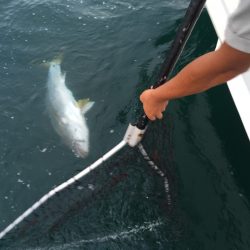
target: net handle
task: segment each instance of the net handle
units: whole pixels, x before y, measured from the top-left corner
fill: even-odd
[[[162,65],[162,70],[160,71],[159,80],[151,88],[156,88],[164,84],[169,77],[171,72],[175,66],[186,43],[198,19],[205,4],[206,0],[191,0],[185,15],[183,21],[178,30],[174,40],[173,41],[171,47],[165,60]],[[143,130],[145,129],[149,121],[149,119],[144,112],[139,118],[136,124],[136,128]]]

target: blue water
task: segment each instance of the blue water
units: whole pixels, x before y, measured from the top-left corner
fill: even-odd
[[[50,189],[68,179],[116,145],[122,138],[129,122],[137,118],[140,107],[138,97],[142,90],[154,83],[161,64],[166,56],[189,1],[116,0],[106,1],[81,0],[61,1],[34,1],[16,0],[0,2],[0,111],[0,184],[0,230],[5,227]],[[112,160],[104,170],[100,169],[86,180],[82,180],[81,185],[101,190],[89,199],[81,198],[82,209],[68,210],[52,228],[48,234],[34,226],[35,235],[19,234],[9,246],[15,249],[192,249],[250,249],[250,218],[249,203],[250,195],[249,144],[245,132],[226,86],[221,86],[204,93],[171,102],[165,116],[164,121],[153,124],[146,135],[144,145],[166,173],[169,179],[171,194],[171,205],[167,202],[162,180],[145,163],[138,152],[128,148]],[[48,68],[44,64],[59,56],[63,57],[62,67],[66,74],[67,85],[77,99],[89,98],[96,103],[87,116],[90,133],[90,155],[85,159],[78,159],[53,130],[46,107],[46,85]],[[215,48],[216,36],[205,9],[174,72],[180,69],[192,59]],[[65,199],[61,199],[62,205],[69,200],[70,191]],[[48,222],[55,216],[48,214]],[[20,238],[26,238],[25,242],[19,243]],[[8,244],[1,247],[8,250]]]

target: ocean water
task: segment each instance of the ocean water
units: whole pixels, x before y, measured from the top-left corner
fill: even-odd
[[[169,1],[109,0],[105,1],[89,0],[44,0],[38,1],[13,0],[0,2],[0,146],[0,231],[48,191],[79,172],[121,141],[129,122],[137,119],[141,106],[138,99],[141,92],[153,84],[188,5],[188,0]],[[193,249],[250,249],[250,212],[249,208],[250,190],[249,180],[250,172],[250,153],[249,142],[226,85],[224,85],[203,93],[170,102],[163,121],[152,123],[143,142],[147,150],[168,178],[170,192],[167,200],[162,178],[149,168],[137,149],[127,148],[112,158],[106,165],[82,180],[77,188],[85,194],[68,191],[65,197],[58,198],[60,206],[52,201],[53,213],[44,205],[45,217],[38,213],[36,224],[27,223],[22,233],[16,233],[13,241],[0,243],[0,249]],[[77,99],[89,98],[96,103],[86,116],[90,132],[90,155],[84,159],[77,158],[56,133],[52,127],[46,107],[46,86],[48,70],[45,63],[62,56],[62,68],[66,75],[67,85]],[[175,73],[195,57],[214,49],[216,42],[216,36],[206,11],[204,10],[178,63]],[[77,210],[74,202],[70,202],[71,196],[79,196]],[[40,225],[49,225],[44,228]]]

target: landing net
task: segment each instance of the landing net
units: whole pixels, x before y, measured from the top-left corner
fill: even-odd
[[[144,237],[146,231],[155,231],[167,229],[166,224],[173,211],[175,191],[171,146],[171,121],[169,117],[160,122],[156,122],[150,126],[141,144],[134,148],[125,145],[123,141],[116,146],[112,151],[102,157],[95,163],[46,194],[29,208],[3,231],[1,233],[2,238],[0,242],[0,246],[6,249],[13,249],[21,247],[26,248],[44,247],[50,245],[70,244],[75,241],[94,245],[104,244],[93,239],[102,238],[118,232],[133,232],[133,228],[144,228],[136,232],[137,236]],[[120,234],[114,241],[119,241],[119,245],[124,244]],[[169,237],[174,234],[175,230],[169,229]],[[154,227],[145,227],[145,223]],[[159,126],[162,126],[159,134]]]

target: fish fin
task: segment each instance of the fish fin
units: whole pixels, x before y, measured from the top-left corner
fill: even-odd
[[[55,64],[60,65],[62,63],[63,59],[64,56],[62,52],[56,56],[51,60],[43,59],[34,59],[29,63],[32,65],[36,65],[46,68],[48,68],[52,65],[50,64]]]
[[[90,99],[82,99],[77,102],[77,106],[81,109],[82,114],[85,114],[93,107],[94,103],[95,102],[88,100]]]
[[[60,65],[62,63],[63,59],[63,53],[61,53],[55,57],[50,63],[59,64]]]
[[[89,102],[89,98],[85,98],[87,99],[81,99],[76,102],[76,106],[81,109]]]

